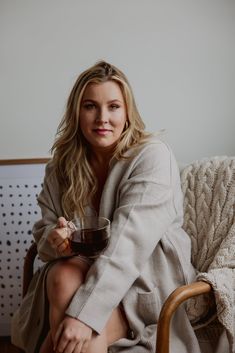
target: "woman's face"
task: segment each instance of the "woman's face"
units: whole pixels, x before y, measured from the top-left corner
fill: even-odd
[[[115,81],[108,81],[103,83],[92,83],[88,84],[84,92],[81,102],[79,120],[80,118],[80,127],[84,136],[94,150],[108,150],[116,145],[123,131],[127,117],[125,101],[120,87]]]

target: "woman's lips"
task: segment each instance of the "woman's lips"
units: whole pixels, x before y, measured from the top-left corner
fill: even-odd
[[[97,134],[102,136],[106,135],[112,131],[108,129],[94,129],[94,130]]]

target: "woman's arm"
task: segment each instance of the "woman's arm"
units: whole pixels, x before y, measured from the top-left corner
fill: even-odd
[[[40,259],[45,262],[50,261],[62,255],[57,250],[55,246],[53,249],[52,242],[48,242],[48,238],[51,234],[56,228],[62,228],[58,222],[58,218],[62,216],[62,211],[60,205],[60,199],[58,183],[52,169],[51,162],[46,167],[45,177],[42,190],[38,198],[38,203],[41,209],[42,217],[38,222],[36,222],[33,228],[33,235],[37,244],[37,248]]]

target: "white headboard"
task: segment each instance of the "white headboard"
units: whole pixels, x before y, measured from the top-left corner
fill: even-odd
[[[42,183],[44,175],[45,165],[49,159],[21,159],[19,160],[0,160],[0,336],[8,336],[10,333],[10,321],[13,313],[20,303],[22,296],[22,286],[23,260],[26,252],[33,240],[32,233],[31,233],[34,222],[40,218],[40,210],[37,204],[37,197],[42,187]]]

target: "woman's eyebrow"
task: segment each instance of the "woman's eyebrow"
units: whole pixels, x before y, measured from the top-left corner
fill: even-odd
[[[92,102],[96,103],[97,102],[93,99],[85,99],[81,101],[84,102]]]
[[[98,103],[98,101],[95,101],[97,100],[87,98],[87,99],[82,100],[83,104],[85,102],[89,102]],[[106,102],[108,103],[108,104],[116,102],[123,103],[121,100],[117,99],[113,99]]]
[[[118,99],[114,99],[109,101],[108,102],[108,103],[112,103],[117,102],[121,103],[123,102]]]

